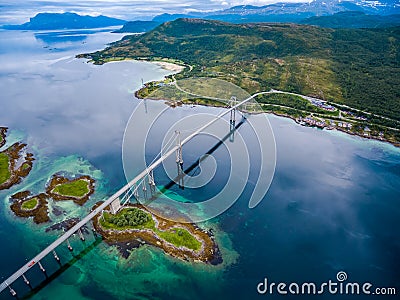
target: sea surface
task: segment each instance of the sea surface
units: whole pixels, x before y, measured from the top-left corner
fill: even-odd
[[[249,155],[253,162],[244,191],[236,202],[223,214],[199,225],[205,228],[213,228],[224,262],[216,266],[185,262],[170,257],[154,247],[144,246],[132,251],[128,259],[122,258],[116,249],[94,239],[90,234],[84,244],[77,238],[71,240],[75,257],[64,246],[56,249],[65,266],[60,268],[51,256],[42,260],[50,279],[46,285],[39,285],[46,278],[38,268],[33,268],[27,275],[35,289],[32,293],[21,279],[12,285],[21,299],[284,299],[309,299],[311,296],[270,294],[258,295],[256,286],[266,278],[271,282],[297,283],[314,282],[318,284],[336,279],[337,272],[347,272],[347,282],[372,283],[374,287],[395,287],[400,294],[400,150],[389,144],[347,135],[339,132],[302,127],[288,119],[267,115],[277,144],[276,168],[271,186],[263,200],[253,209],[248,208],[248,200],[258,176],[258,160],[257,147],[249,147]],[[0,276],[2,281],[57,238],[62,232],[44,232],[48,226],[66,219],[85,215],[95,202],[106,199],[126,183],[122,150],[125,129],[134,110],[141,102],[133,96],[143,81],[158,80],[171,73],[152,63],[132,61],[114,62],[99,66],[75,58],[76,54],[97,50],[123,36],[106,31],[78,31],[22,32],[0,30],[0,126],[10,127],[6,145],[19,141],[26,142],[36,158],[32,172],[22,183],[0,193],[0,239],[1,243]],[[19,191],[43,192],[50,176],[57,173],[73,176],[87,174],[96,179],[96,192],[82,208],[68,202],[50,203],[51,224],[37,226],[29,219],[15,218],[10,209],[9,196]],[[218,167],[214,179],[199,190],[171,187],[170,192],[184,202],[201,202],[216,194],[226,182],[230,168],[229,146],[220,146],[213,154]],[[222,109],[193,106],[184,106],[168,110],[166,121],[155,124],[146,153],[146,160],[151,161],[157,153],[169,120],[173,123],[196,114],[218,114]],[[184,162],[189,164],[212,147],[217,140],[203,135],[184,146]],[[245,137],[247,145],[257,142],[247,121],[237,131]],[[166,105],[161,101],[147,101],[146,108],[150,113]],[[169,182],[164,171],[155,171],[156,183],[163,185]],[[323,293],[317,299],[344,299],[345,296]],[[12,299],[6,290],[0,294],[0,299]],[[244,175],[237,171],[235,180],[242,181]],[[144,145],[131,146],[133,151]]]

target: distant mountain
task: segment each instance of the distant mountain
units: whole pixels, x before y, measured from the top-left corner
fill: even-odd
[[[400,26],[400,14],[394,15],[383,16],[379,15],[368,15],[362,12],[350,11],[352,12],[340,12],[331,16],[318,16],[311,17],[300,22],[300,23],[304,24],[315,25],[322,27],[333,28],[380,28],[385,27]]]
[[[4,25],[3,28],[13,30],[46,30],[69,29],[79,29],[96,28],[122,25],[126,23],[126,21],[114,18],[107,17],[102,15],[94,17],[90,16],[84,16],[74,13],[38,13],[35,17],[31,18],[29,22],[19,25]]]
[[[287,3],[283,2],[262,6],[242,5],[219,11],[206,13],[178,14],[164,14],[154,17],[153,21],[161,23],[169,21],[173,21],[180,18],[200,18],[235,23],[268,22],[278,22],[282,23],[286,22],[301,23],[306,19],[317,16],[329,16],[337,13],[350,11],[363,13],[371,16],[371,14],[384,16],[392,14],[400,14],[400,0],[382,0],[378,1],[356,0],[352,1],[332,0],[314,0],[314,1],[303,3]],[[372,27],[374,23],[383,24],[389,24],[392,20],[383,22],[383,18],[377,18],[373,20],[363,20],[357,19],[352,25],[350,20],[346,20],[346,27]],[[336,26],[332,19],[327,27]],[[345,17],[345,15],[340,15],[336,17]],[[360,14],[356,16],[360,19]],[[323,22],[324,18],[319,21]]]
[[[310,2],[296,3],[288,3],[282,2],[258,7],[246,5],[237,6],[218,12],[219,15],[236,14],[243,16],[250,15],[276,15],[299,14],[310,14],[314,16],[331,15],[343,11],[362,11],[366,13],[385,15],[399,13],[400,9],[400,0],[382,0],[378,1],[362,0],[349,0],[345,1],[339,0],[315,0]]]
[[[153,21],[157,22],[162,23],[170,21],[173,21],[180,18],[199,18],[204,17],[209,15],[206,13],[188,14],[173,14],[163,13],[165,14],[158,15],[153,18]]]
[[[161,22],[151,21],[131,21],[124,24],[124,26],[120,29],[113,32],[118,33],[139,33],[146,32],[153,29],[157,26],[161,24]]]

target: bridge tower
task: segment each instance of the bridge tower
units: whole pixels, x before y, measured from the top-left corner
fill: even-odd
[[[144,197],[144,199],[147,199],[147,191],[146,182],[143,178],[142,185],[142,189]]]
[[[180,131],[175,131],[176,135],[177,133],[176,146],[177,146],[176,155],[177,171],[178,177],[177,175],[178,180],[178,184],[179,188],[184,189],[184,179],[183,164],[182,145],[180,135]]]
[[[236,109],[232,109],[230,112],[230,133],[229,140],[230,142],[234,142],[234,135],[236,119]],[[230,107],[234,107],[236,105],[237,101],[236,97],[234,96],[232,96],[229,102]]]
[[[148,181],[150,189],[151,194],[153,195],[155,192],[155,188],[156,190],[155,185],[156,187],[155,183],[153,171],[152,169],[148,174]]]
[[[139,194],[138,187],[136,183],[134,183],[133,186],[133,194],[137,201],[139,200]]]

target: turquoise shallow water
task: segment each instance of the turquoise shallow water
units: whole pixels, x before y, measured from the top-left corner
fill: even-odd
[[[220,246],[224,261],[223,265],[213,266],[182,262],[164,255],[160,250],[147,246],[135,250],[127,260],[120,257],[115,249],[94,241],[90,235],[85,245],[77,238],[71,241],[76,253],[82,252],[77,260],[63,247],[57,250],[61,259],[69,264],[55,279],[32,295],[30,299],[202,299],[206,298],[237,299],[254,299],[262,297],[256,293],[256,285],[264,278],[278,282],[326,281],[335,278],[338,271],[346,271],[351,281],[370,281],[376,286],[399,286],[400,236],[398,231],[400,216],[400,150],[390,145],[342,134],[301,127],[286,119],[269,116],[274,131],[278,153],[275,176],[268,194],[255,209],[248,209],[248,199],[257,175],[257,171],[251,172],[245,191],[237,202],[225,214],[202,225],[207,228],[213,228]],[[122,138],[127,121],[136,103],[132,94],[140,85],[141,77],[145,80],[160,78],[169,72],[149,63],[125,62],[95,66],[73,58],[74,54],[90,49],[100,49],[106,43],[118,38],[107,33],[97,33],[87,36],[87,43],[50,41],[52,50],[44,48],[46,42],[29,33],[22,33],[23,39],[9,41],[10,32],[0,31],[0,80],[1,96],[0,124],[10,127],[9,143],[19,140],[27,141],[36,159],[31,175],[20,184],[7,191],[0,191],[0,238],[2,242],[2,253],[13,253],[0,261],[0,275],[3,279],[56,238],[58,232],[44,233],[45,226],[36,226],[31,221],[14,217],[9,210],[8,196],[25,188],[40,193],[52,174],[62,171],[71,174],[87,174],[96,178],[96,192],[88,204],[81,208],[69,203],[57,204],[67,215],[52,216],[53,222],[87,213],[90,205],[110,195],[125,183],[121,157]],[[201,201],[219,190],[219,182],[225,182],[224,174],[217,173],[217,181],[198,191],[170,189],[184,199]],[[184,107],[171,111],[171,118],[181,118],[200,110],[214,112],[214,108],[194,108]],[[42,261],[50,275],[60,269],[51,256]],[[188,163],[196,158],[189,153],[202,152],[197,144],[189,144],[184,159]],[[36,268],[28,275],[33,285],[37,286],[45,276]],[[214,155],[224,171],[226,150],[222,147]],[[248,126],[242,125],[239,132],[249,137],[249,144],[254,139]],[[21,280],[14,287],[22,295],[29,291]],[[167,183],[163,172],[159,172],[156,179],[160,183]],[[334,299],[339,297],[325,294],[318,299]],[[10,299],[9,292],[0,294],[0,299]],[[257,160],[257,154],[250,149],[250,155]],[[267,295],[273,299],[283,298],[276,295]],[[204,140],[205,152],[210,141]]]

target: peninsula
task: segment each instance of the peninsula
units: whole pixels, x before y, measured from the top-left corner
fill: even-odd
[[[177,75],[167,77],[164,82],[150,82],[136,94],[140,97],[146,97],[161,86],[172,82],[190,78],[218,78],[235,84],[251,94],[264,91],[276,90],[284,92],[263,96],[256,99],[261,105],[263,111],[293,118],[302,125],[341,130],[347,133],[389,142],[395,145],[400,144],[400,108],[398,94],[400,83],[400,27],[365,29],[324,28],[306,25],[261,23],[233,24],[217,21],[198,19],[179,19],[174,21],[165,23],[142,35],[127,36],[103,50],[76,56],[87,58],[96,64],[100,64],[115,60],[132,59],[152,61],[163,60],[184,65],[185,69]],[[216,101],[204,99],[195,99],[191,98],[186,102],[213,105],[222,105]]]

